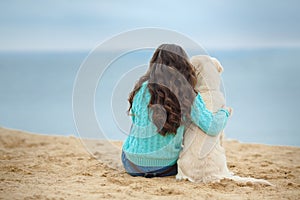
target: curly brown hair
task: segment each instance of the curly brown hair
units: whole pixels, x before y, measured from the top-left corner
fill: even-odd
[[[167,134],[176,134],[178,127],[183,123],[183,119],[190,119],[190,114],[191,106],[195,97],[195,92],[194,88],[197,80],[194,67],[189,61],[187,54],[180,46],[173,44],[162,44],[155,51],[150,62],[150,65],[145,75],[142,76],[136,84],[128,99],[130,106],[127,113],[129,113],[132,107],[132,103],[135,95],[145,81],[149,81],[147,86],[151,95],[151,99],[148,106],[149,110],[151,108],[153,112],[152,117],[152,121],[155,125],[157,127],[158,133],[164,136]]]

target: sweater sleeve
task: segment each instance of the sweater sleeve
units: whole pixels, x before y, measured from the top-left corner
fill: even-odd
[[[217,113],[214,113],[214,114],[207,109],[203,100],[200,94],[201,93],[198,93],[193,103],[191,110],[191,118],[193,122],[207,134],[211,136],[215,136],[224,129],[228,119],[229,113],[228,111],[224,109],[220,109]]]

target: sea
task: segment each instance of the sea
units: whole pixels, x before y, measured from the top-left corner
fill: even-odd
[[[300,48],[264,48],[259,49],[209,50],[209,55],[217,58],[221,63],[224,69],[222,76],[222,89],[225,93],[227,105],[233,108],[233,115],[229,120],[225,130],[225,137],[247,143],[259,143],[273,145],[279,145],[300,146],[300,105],[300,61]],[[84,62],[90,56],[89,51],[51,51],[31,52],[0,52],[0,127],[18,129],[40,134],[57,135],[71,135],[97,138],[84,133],[79,133],[73,110],[73,91],[76,78]],[[139,52],[135,52],[121,56],[111,62],[109,66],[101,76],[96,86],[94,98],[94,109],[97,122],[101,128],[101,137],[114,140],[123,140],[127,137],[131,124],[130,118],[127,114],[128,105],[127,98],[137,80],[147,69],[153,50],[145,50]],[[108,55],[112,52],[102,52]],[[100,68],[102,63],[98,63]]]

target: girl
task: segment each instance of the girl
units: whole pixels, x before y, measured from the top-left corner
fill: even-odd
[[[189,125],[189,123],[193,123],[200,127],[204,132],[211,135],[215,135],[221,131],[225,126],[230,112],[226,109],[222,108],[216,113],[212,113],[206,109],[204,102],[200,94],[195,92],[196,78],[194,68],[188,60],[188,56],[180,46],[172,44],[162,44],[156,49],[150,62],[149,68],[145,75],[141,77],[130,94],[129,99],[130,106],[128,110],[132,118],[132,126],[129,135],[125,141],[122,148],[122,163],[127,173],[133,176],[156,177],[169,176],[177,174],[177,161],[181,148],[184,131]]]

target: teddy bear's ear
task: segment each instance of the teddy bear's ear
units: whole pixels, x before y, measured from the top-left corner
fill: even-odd
[[[217,68],[218,72],[221,74],[224,70],[224,69],[220,63],[216,58],[212,57],[211,58],[211,59],[214,64]]]

